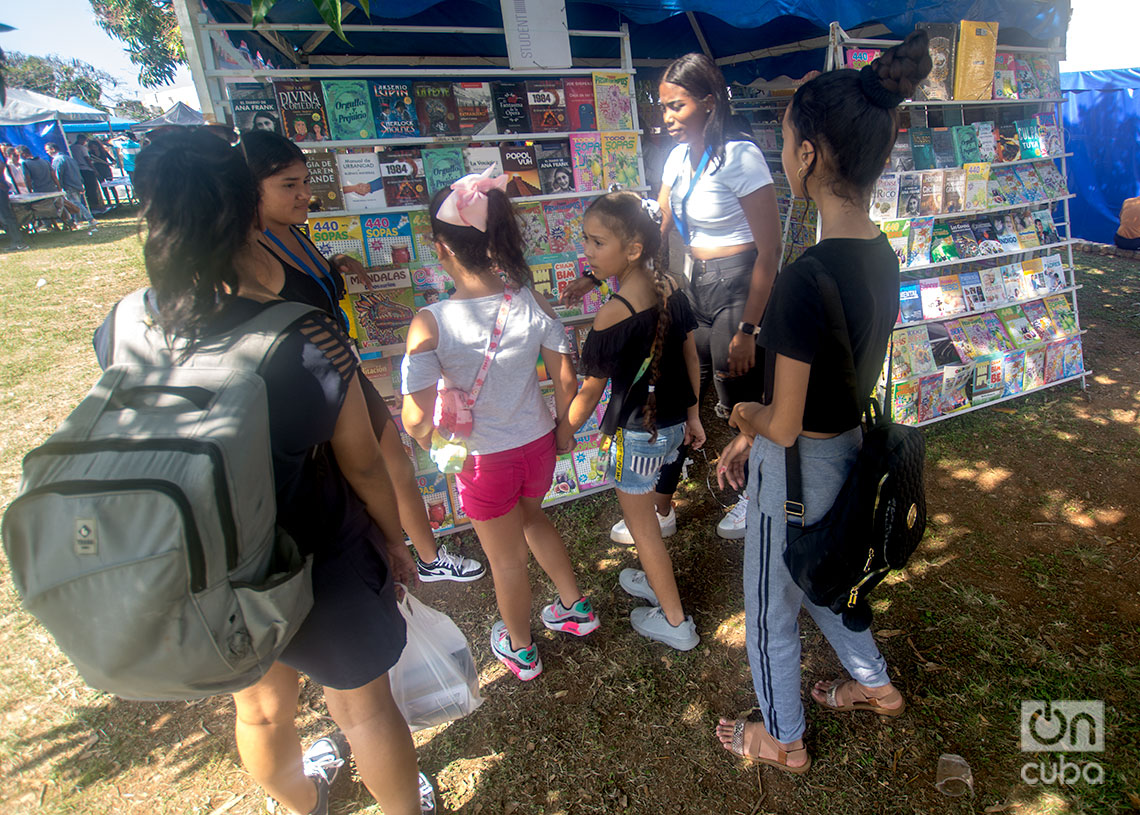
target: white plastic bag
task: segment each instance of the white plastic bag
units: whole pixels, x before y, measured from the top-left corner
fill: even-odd
[[[448,616],[426,605],[411,595],[405,587],[404,598],[397,604],[407,624],[407,643],[399,660],[389,673],[392,693],[412,732],[458,719],[474,711],[482,702],[475,665],[465,636]]]

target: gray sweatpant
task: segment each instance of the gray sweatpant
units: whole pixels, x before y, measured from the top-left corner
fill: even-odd
[[[757,435],[749,460],[750,490],[743,575],[746,618],[747,652],[758,702],[767,731],[780,742],[791,742],[803,736],[805,725],[801,686],[801,647],[798,618],[801,605],[807,609],[852,678],[870,688],[888,684],[887,666],[875,643],[870,630],[856,633],[844,627],[840,616],[807,600],[792,578],[783,560],[786,538],[784,503],[786,499],[785,448]],[[831,506],[855,460],[862,439],[859,427],[831,439],[799,439],[806,524],[816,523]]]

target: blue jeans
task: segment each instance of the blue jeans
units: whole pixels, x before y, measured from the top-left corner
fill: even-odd
[[[758,702],[767,731],[778,741],[791,743],[802,736],[805,726],[801,687],[801,644],[798,618],[801,607],[806,608],[852,678],[866,687],[880,687],[889,683],[886,664],[875,643],[870,629],[855,633],[844,626],[840,615],[809,602],[793,580],[782,557],[787,543],[784,504],[786,497],[785,449],[758,435],[750,453],[749,470],[752,495],[748,507],[743,576],[746,618],[747,652]],[[861,442],[861,429],[855,428],[829,440],[799,438],[806,525],[817,522],[830,508],[856,458]]]
[[[680,423],[658,428],[656,440],[650,442],[650,435],[647,431],[618,428],[610,444],[608,464],[608,475],[614,478],[616,489],[631,495],[643,495],[654,491],[662,468],[667,464],[676,460],[685,435],[685,423]]]

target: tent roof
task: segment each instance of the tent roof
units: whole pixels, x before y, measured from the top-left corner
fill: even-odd
[[[177,102],[160,116],[137,124],[137,130],[148,130],[158,127],[171,125],[188,126],[200,125],[204,123],[204,118],[201,113],[180,102]]]
[[[112,115],[107,122],[77,122],[63,124],[64,133],[98,133],[105,132],[109,129],[116,132],[128,130],[138,125],[137,121]]]
[[[692,12],[715,59],[827,35],[832,20],[849,30],[877,22],[901,37],[918,22],[967,19],[1000,21],[1003,44],[1042,45],[1054,38],[1064,39],[1069,13],[1070,0],[803,0],[601,0],[594,2],[567,0],[567,18],[571,29],[612,30],[622,23],[629,23],[634,60],[668,60],[686,52],[703,50],[686,12]],[[507,56],[502,36],[349,32],[349,45],[335,36],[324,36],[308,53],[317,56],[370,55],[413,56]],[[500,0],[371,0],[372,24],[501,27]],[[800,53],[725,70],[729,78],[743,81],[785,73],[795,76],[823,66],[820,53]],[[299,49],[314,37],[312,31],[278,31],[265,35],[231,32],[235,46],[245,41],[248,49],[270,55],[276,50],[270,38]],[[319,23],[319,17],[311,0],[277,0],[268,17],[268,23]],[[243,22],[249,15],[250,0],[205,0],[205,4],[218,22]],[[584,57],[618,57],[616,40],[575,40],[574,55]],[[358,8],[343,20],[347,24],[368,24],[369,18]]]
[[[1064,90],[1077,92],[1131,90],[1140,89],[1140,67],[1129,69],[1103,70],[1079,72],[1066,72],[1061,74],[1061,85]]]
[[[0,124],[25,124],[52,119],[58,119],[62,121],[107,121],[109,114],[86,105],[63,100],[36,92],[17,88],[8,88],[6,92],[6,103],[0,110]]]

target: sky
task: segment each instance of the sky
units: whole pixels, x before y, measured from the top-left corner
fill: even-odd
[[[189,71],[180,68],[173,87],[144,90],[137,82],[137,69],[129,60],[121,44],[98,27],[88,0],[50,0],[46,3],[9,0],[0,6],[0,22],[13,26],[18,30],[0,34],[0,46],[6,50],[44,56],[50,54],[79,59],[104,70],[120,83],[112,93],[116,95],[142,99],[145,103],[165,108],[177,99],[198,108]],[[1069,33],[1068,59],[1060,64],[1063,71],[1140,67],[1140,50],[1136,45],[1136,32],[1140,31],[1140,3],[1135,0],[1073,0],[1074,10]]]

